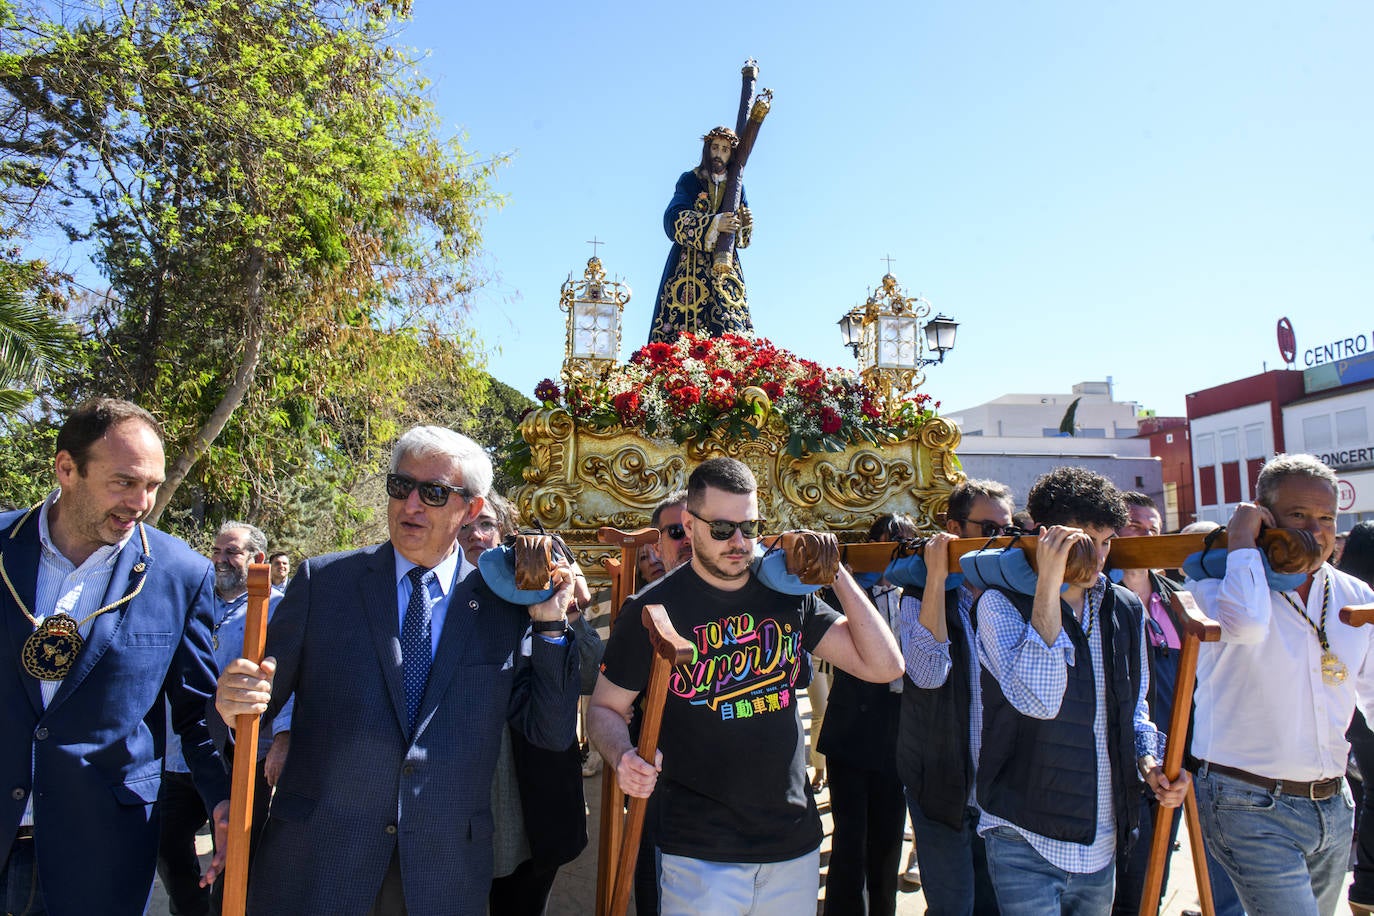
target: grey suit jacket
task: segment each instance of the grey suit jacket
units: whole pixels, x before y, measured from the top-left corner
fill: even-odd
[[[496,597],[475,571],[453,590],[414,735],[408,733],[402,682],[394,551],[390,544],[305,561],[294,578],[269,627],[267,652],[278,660],[272,714],[285,697],[295,695],[291,748],[252,869],[249,914],[366,915],[374,901],[393,853],[398,850],[409,914],[484,914],[492,867],[490,790],[500,731],[509,722],[537,746],[564,749],[574,740],[579,681],[576,651],[535,637],[530,657],[522,656],[520,645],[529,623],[528,610]]]

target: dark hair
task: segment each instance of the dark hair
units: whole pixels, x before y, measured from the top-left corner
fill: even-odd
[[[1123,491],[1121,495],[1125,503],[1128,507],[1132,506],[1151,509],[1157,512],[1159,511],[1157,503],[1148,495],[1142,492],[1136,491]]]
[[[876,517],[869,530],[867,538],[868,542],[879,542],[896,541],[915,537],[919,530],[914,520],[909,515],[887,513]]]
[[[653,511],[650,523],[651,527],[658,528],[664,511],[675,506],[685,505],[688,498],[688,491],[684,489],[678,489],[669,494]]]
[[[746,465],[735,459],[723,456],[708,459],[694,469],[689,477],[687,488],[688,495],[687,502],[689,511],[693,511],[692,506],[700,507],[704,492],[709,487],[733,494],[742,495],[756,492],[757,486],[754,476]]]
[[[59,430],[56,442],[56,452],[65,451],[71,455],[79,473],[84,474],[91,446],[103,437],[113,428],[127,421],[136,420],[145,423],[154,433],[161,444],[164,437],[160,424],[146,410],[126,400],[107,398],[95,398],[78,405],[68,416]]]
[[[977,498],[981,497],[997,502],[1004,502],[1010,510],[1014,502],[1010,489],[1002,483],[991,480],[968,479],[954,487],[949,496],[946,518],[959,521],[963,521],[968,519]]]
[[[1129,522],[1129,515],[1121,493],[1109,479],[1085,468],[1068,466],[1056,468],[1038,479],[1028,493],[1027,508],[1036,523],[1045,526],[1059,525],[1100,526],[1119,529]]]
[[[1013,513],[1012,520],[1013,525],[1022,531],[1029,532],[1034,530],[1036,525],[1030,513],[1024,509]]]
[[[272,552],[268,557],[268,562],[270,563],[278,557],[284,557],[290,559],[289,553],[283,551]]]
[[[1348,534],[1343,552],[1337,568],[1364,581],[1374,587],[1374,523],[1362,522],[1353,527]]]

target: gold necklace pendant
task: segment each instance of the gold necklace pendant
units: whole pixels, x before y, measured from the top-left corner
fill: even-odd
[[[45,680],[62,680],[70,673],[84,645],[84,639],[79,635],[77,620],[64,613],[59,613],[44,620],[24,642],[21,652],[21,660],[25,671],[36,679]]]
[[[1344,682],[1348,676],[1348,668],[1331,650],[1327,649],[1323,653],[1321,659],[1321,672],[1324,683],[1330,686],[1337,686]]]

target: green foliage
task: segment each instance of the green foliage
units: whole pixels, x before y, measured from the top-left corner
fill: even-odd
[[[414,53],[388,43],[410,6],[405,0],[314,2],[298,0],[133,0],[90,8],[0,5],[0,232],[24,233],[33,214],[44,214],[93,257],[112,290],[84,315],[91,346],[87,364],[57,380],[52,394],[67,404],[98,393],[132,397],[160,417],[168,434],[170,526],[184,529],[234,516],[320,549],[351,545],[369,518],[358,488],[375,475],[395,434],[426,416],[418,405],[443,406],[451,425],[480,425],[485,393],[480,357],[461,321],[462,301],[478,279],[471,273],[483,210],[499,202],[488,187],[496,161],[477,163],[456,140],[442,138]]]

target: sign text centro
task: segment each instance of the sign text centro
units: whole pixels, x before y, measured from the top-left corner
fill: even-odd
[[[1304,365],[1308,368],[1350,358],[1369,352],[1371,338],[1374,334],[1361,333],[1356,336],[1338,339],[1326,344],[1304,350]]]

